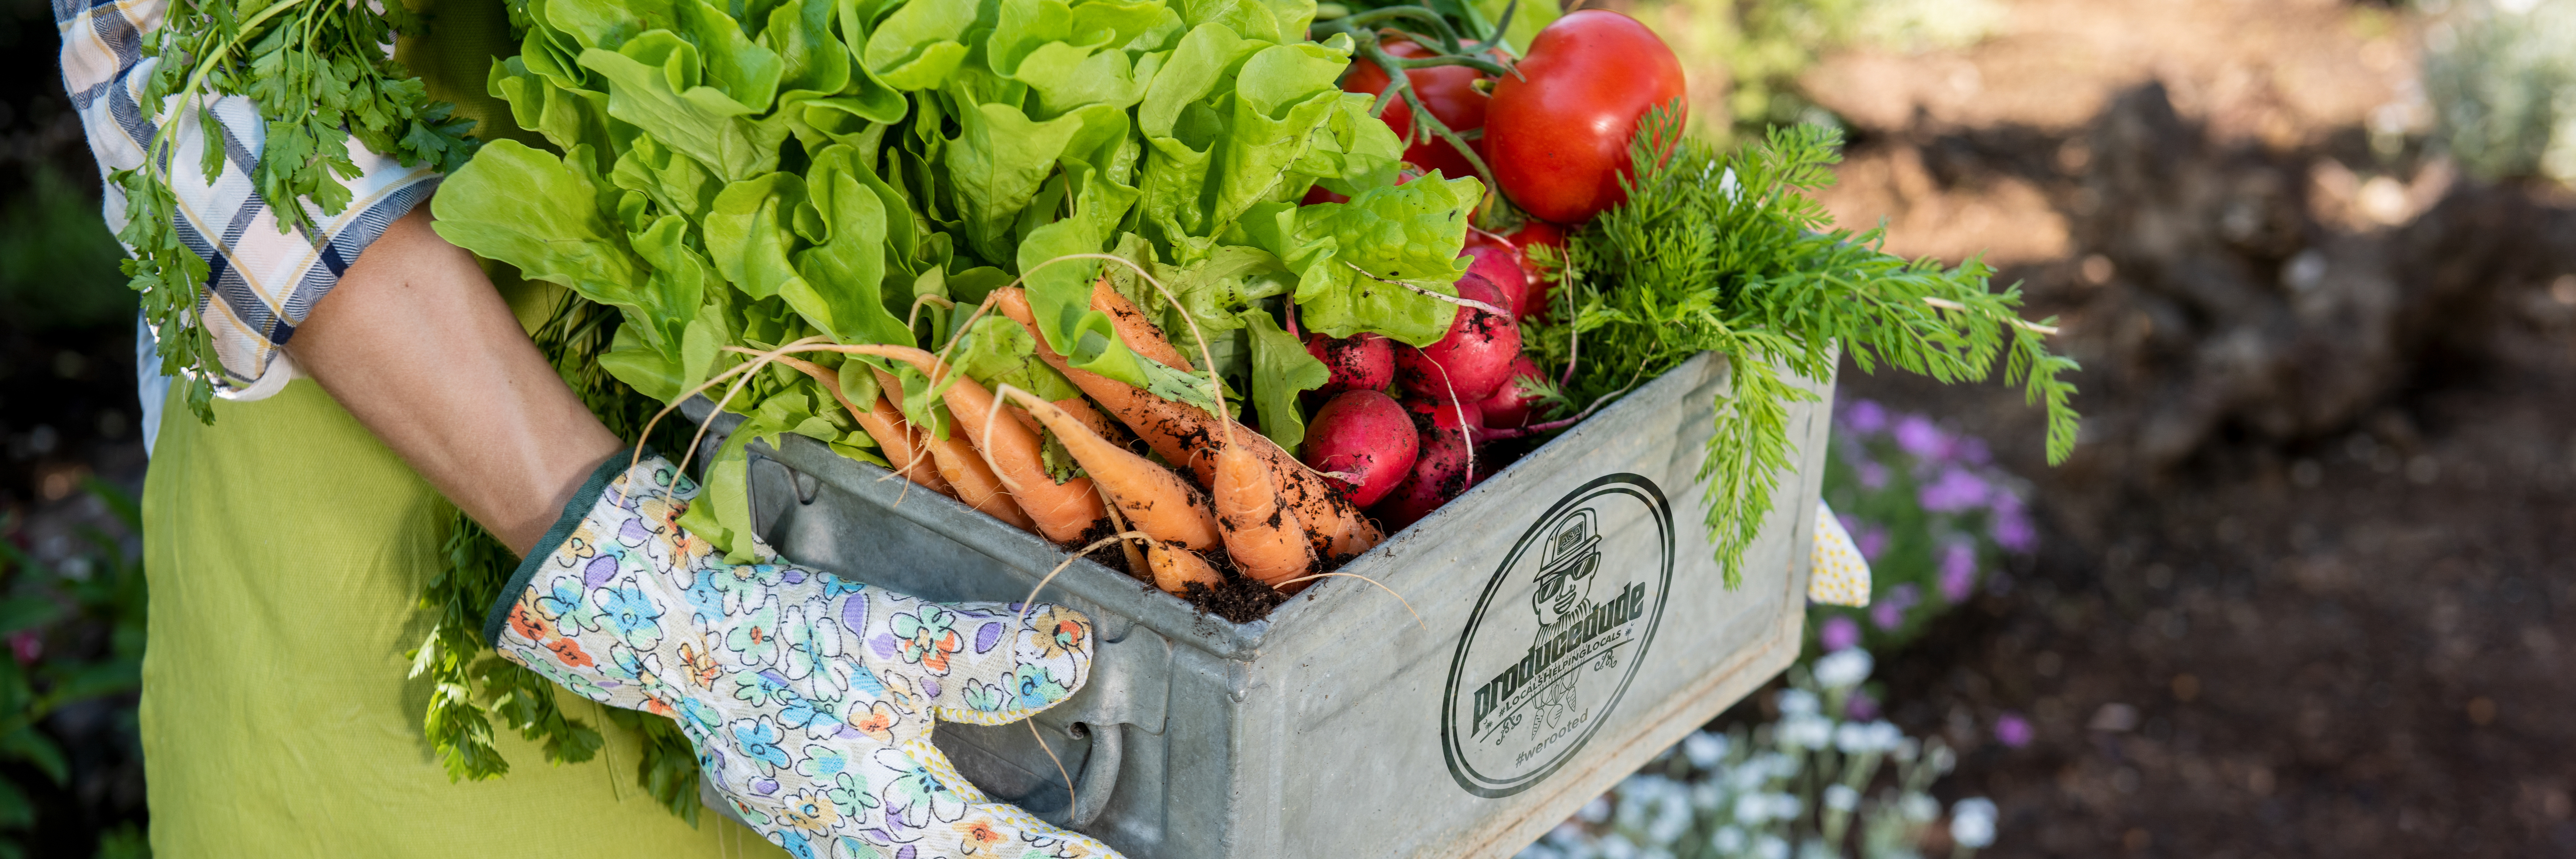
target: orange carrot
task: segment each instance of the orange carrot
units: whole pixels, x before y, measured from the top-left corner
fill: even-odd
[[[916,484],[952,497],[956,492],[938,472],[901,412],[886,402],[882,394],[871,399],[870,409],[861,409],[841,392],[838,372],[797,358],[781,355],[773,358],[776,362],[798,370],[815,379],[828,391],[878,444],[896,473]]]
[[[1132,438],[1126,431],[1094,408],[1086,398],[1079,395],[1050,402],[1066,411],[1084,426],[1104,438],[1116,443]],[[1016,406],[1007,406],[1007,413],[1033,433],[1043,432],[1043,427],[1027,409]]]
[[[1223,577],[1203,558],[1186,547],[1151,539],[1147,544],[1147,556],[1154,583],[1160,589],[1177,596],[1187,596],[1187,584],[1195,582],[1213,590],[1222,585]]]
[[[1091,308],[1109,316],[1122,341],[1138,354],[1187,373],[1196,371],[1188,359],[1172,346],[1146,313],[1137,307],[1113,287],[1106,276],[1096,279],[1090,302]]]
[[[1213,494],[1224,543],[1235,565],[1252,578],[1273,585],[1313,573],[1316,566],[1312,542],[1295,511],[1281,505],[1269,479],[1269,473],[1243,445],[1229,445],[1216,454]]]
[[[1072,367],[1039,336],[1036,352],[1106,410],[1130,427],[1167,461],[1189,467],[1203,485],[1214,486],[1212,448],[1223,446],[1215,417],[1198,408],[1159,397],[1119,381]],[[1317,556],[1336,561],[1367,551],[1384,538],[1376,526],[1316,474],[1268,439],[1245,428],[1241,443],[1269,469],[1272,483],[1286,509],[1293,510],[1310,531]],[[993,307],[1037,334],[1032,310],[1017,287],[994,292]],[[1179,355],[1157,333],[1122,330],[1122,335],[1140,338],[1128,345],[1140,355]]]
[[[858,415],[858,421],[873,435],[883,431],[880,441],[890,461],[898,465],[897,473],[918,484],[954,498],[958,493],[938,471],[918,428],[913,427],[882,392],[874,399],[870,412]]]
[[[841,345],[830,350],[903,360],[926,373],[934,383],[947,385],[943,400],[959,426],[1021,509],[1048,539],[1062,543],[1076,540],[1104,519],[1103,508],[1089,478],[1079,477],[1058,484],[1047,472],[1042,461],[1039,436],[1015,421],[994,419],[995,400],[990,391],[968,376],[953,373],[931,353],[913,347],[889,345]]]
[[[1124,428],[1104,415],[1085,398],[1077,396],[1051,401],[1102,438],[1121,445],[1132,437]]]
[[[1005,387],[1005,392],[1018,398],[1038,420],[1051,429],[1093,480],[1108,493],[1130,527],[1159,540],[1175,542],[1193,549],[1206,550],[1220,545],[1217,525],[1201,493],[1184,478],[1090,432],[1066,411],[1017,389]]]
[[[959,432],[944,440],[923,429],[917,438],[930,452],[939,474],[955,489],[958,500],[977,510],[1026,530],[1036,531],[1035,523],[1010,495],[1001,481]],[[901,391],[900,383],[890,374],[879,370],[880,383],[889,391]]]

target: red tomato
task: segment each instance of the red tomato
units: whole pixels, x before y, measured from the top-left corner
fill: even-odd
[[[1489,96],[1472,85],[1485,75],[1465,66],[1441,66],[1407,71],[1412,86],[1436,119],[1459,134],[1484,126]],[[1430,141],[1410,144],[1404,154],[1405,160],[1427,170],[1440,170],[1447,179],[1477,175],[1470,162],[1447,141],[1436,137]],[[1344,91],[1381,94],[1390,80],[1382,68],[1363,59],[1355,61],[1342,83]],[[1410,132],[1412,117],[1410,104],[1398,98],[1379,117],[1402,139]],[[1432,55],[1432,51],[1408,40],[1390,40],[1383,44],[1388,53],[1400,58],[1417,58]],[[1482,158],[1484,151],[1481,141],[1469,140],[1469,146]]]
[[[1541,219],[1576,225],[1625,199],[1619,180],[1630,171],[1629,144],[1637,123],[1651,109],[1685,95],[1683,69],[1672,51],[1648,28],[1623,13],[1589,8],[1566,15],[1536,35],[1516,74],[1498,78],[1489,107],[1483,147],[1496,180],[1517,206]]]

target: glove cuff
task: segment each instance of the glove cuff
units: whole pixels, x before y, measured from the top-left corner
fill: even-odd
[[[528,587],[534,576],[588,516],[612,482],[628,471],[631,462],[636,470],[649,475],[652,469],[671,467],[647,444],[638,458],[622,450],[600,463],[568,499],[557,519],[524,558],[498,592],[492,605],[488,607],[481,637],[487,646],[498,646],[511,607]]]

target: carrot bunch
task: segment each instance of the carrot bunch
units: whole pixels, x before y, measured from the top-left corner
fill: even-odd
[[[779,351],[834,352],[910,368],[928,379],[950,433],[924,429],[901,408],[902,380],[886,369],[870,367],[880,390],[865,404],[843,395],[839,374],[868,365],[854,361],[837,370],[779,353],[769,359],[813,378],[878,442],[897,476],[1068,547],[1099,533],[1141,534],[1128,553],[1158,588],[1186,597],[1193,584],[1213,591],[1225,582],[1224,565],[1261,584],[1288,591],[1378,544],[1383,532],[1329,482],[1265,436],[1233,419],[1217,395],[1214,412],[1072,366],[1038,334],[1027,297],[1017,286],[994,290],[984,305],[1030,333],[1036,357],[1083,393],[1052,401],[1005,383],[989,388],[928,350],[902,345],[813,343]],[[1090,304],[1111,319],[1121,340],[1136,354],[1184,371],[1199,372],[1150,320],[1103,278],[1094,283]],[[1061,479],[1048,469],[1043,448],[1050,434],[1083,474]],[[1129,449],[1125,431],[1144,441],[1153,458]]]

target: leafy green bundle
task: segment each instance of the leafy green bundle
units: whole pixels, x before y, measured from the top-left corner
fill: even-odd
[[[1329,375],[1283,327],[1290,314],[1335,337],[1370,331],[1421,345],[1446,332],[1467,216],[1484,191],[1475,179],[1396,181],[1401,142],[1368,112],[1372,99],[1338,90],[1351,42],[1306,42],[1309,0],[754,0],[722,7],[702,0],[530,0],[513,15],[524,28],[520,55],[495,61],[488,86],[550,149],[494,141],[447,179],[434,203],[442,236],[570,291],[618,318],[609,342],[585,341],[610,379],[585,378],[567,327],[549,350],[585,397],[625,386],[656,402],[675,402],[758,351],[813,337],[841,343],[943,346],[968,377],[1066,397],[1078,393],[1033,355],[1037,338],[995,316],[969,322],[966,306],[1013,282],[1025,286],[1041,338],[1074,366],[1185,401],[1245,396],[1265,433],[1293,448],[1303,430],[1296,397]],[[544,742],[549,760],[586,760],[600,744],[595,729],[561,714],[544,688],[475,646],[470,607],[489,605],[499,565],[488,540],[460,526],[449,571],[423,598],[442,618],[414,665],[436,681],[428,731],[455,776],[484,778],[507,770],[488,742],[496,722]],[[905,363],[808,352],[837,375],[839,390],[778,365],[749,376],[725,405],[746,419],[708,466],[705,495],[683,524],[739,558],[751,553],[744,446],[791,432],[880,464],[879,445],[838,404],[888,397],[914,425],[943,435],[952,423],[926,377]],[[1102,275],[1157,314],[1192,355],[1194,321],[1228,385],[1213,395],[1186,373],[1130,352],[1089,298]],[[642,779],[675,813],[694,813],[694,770],[665,720],[647,719]],[[1317,184],[1351,201],[1299,206]],[[904,390],[885,392],[861,365],[894,374]],[[1135,272],[1150,274],[1175,300],[1152,294]],[[1105,251],[1132,264],[1101,266]]]
[[[1295,338],[1271,335],[1283,302],[1294,301],[1308,325],[1339,337],[1366,331],[1426,344],[1445,332],[1467,211],[1483,191],[1470,179],[1395,184],[1399,142],[1367,113],[1371,99],[1337,90],[1351,45],[1303,41],[1312,3],[1014,0],[794,0],[721,9],[702,0],[530,0],[521,55],[495,62],[490,87],[561,154],[498,141],[448,180],[436,202],[442,236],[624,313],[604,367],[652,398],[674,400],[744,359],[726,347],[766,348],[816,335],[836,342],[944,346],[953,306],[1023,280],[1043,338],[1076,367],[1158,391],[1183,374],[1129,352],[1087,298],[1100,261],[1066,257],[1115,249],[1166,284],[1239,361],[1235,376],[1263,400],[1262,424],[1289,445],[1301,431],[1290,381],[1320,381]],[[750,421],[710,466],[709,497],[691,527],[739,557],[749,550],[740,447],[751,439],[797,432],[864,459],[876,445],[812,379],[783,369],[758,375],[729,405]],[[918,372],[875,359],[819,357],[819,364],[863,361],[905,379],[904,409],[917,426],[946,426]],[[870,373],[840,373],[842,393],[858,403],[877,393]],[[1315,184],[1352,197],[1348,204],[1297,205]]]
[[[182,241],[175,227],[177,203],[170,179],[174,134],[189,118],[164,116],[169,109],[193,110],[203,141],[200,169],[210,183],[224,168],[226,134],[210,108],[218,97],[248,96],[265,124],[259,159],[249,178],[276,217],[280,230],[314,228],[308,204],[326,216],[339,214],[352,200],[341,180],[361,174],[346,145],[353,137],[370,151],[395,157],[405,166],[427,163],[446,171],[459,168],[473,151],[469,120],[451,119],[452,105],[429,99],[426,86],[383,50],[397,30],[414,31],[422,22],[398,2],[376,4],[300,0],[170,3],[165,21],[144,40],[151,63],[139,101],[149,122],[156,126],[142,166],[109,176],[127,197],[128,221],[118,237],[135,252],[123,265],[157,339],[163,374],[175,377],[196,417],[212,422],[213,381],[225,372],[196,310],[211,267]]]
[[[1946,382],[1983,380],[2002,357],[2006,383],[2019,384],[2048,410],[2048,459],[2055,464],[2071,452],[2079,424],[2069,401],[2076,389],[2060,376],[2078,368],[2072,359],[2048,352],[2043,337],[2054,329],[2018,318],[2019,289],[1989,292],[1990,269],[1974,258],[1947,270],[1931,258],[1910,261],[1878,251],[1879,229],[1857,234],[1832,229],[1830,216],[1806,193],[1832,184],[1840,131],[1810,124],[1774,129],[1765,141],[1728,153],[1682,135],[1677,114],[1659,109],[1644,121],[1633,146],[1639,170],[1626,201],[1571,238],[1562,257],[1559,324],[1534,326],[1525,340],[1548,368],[1575,367],[1559,401],[1584,402],[1615,394],[1709,350],[1730,360],[1730,389],[1718,398],[1716,423],[1699,472],[1716,554],[1729,588],[1740,582],[1742,557],[1771,509],[1778,476],[1788,471],[1787,405],[1815,397],[1785,376],[1826,379],[1843,351],[1867,371],[1880,362]]]

